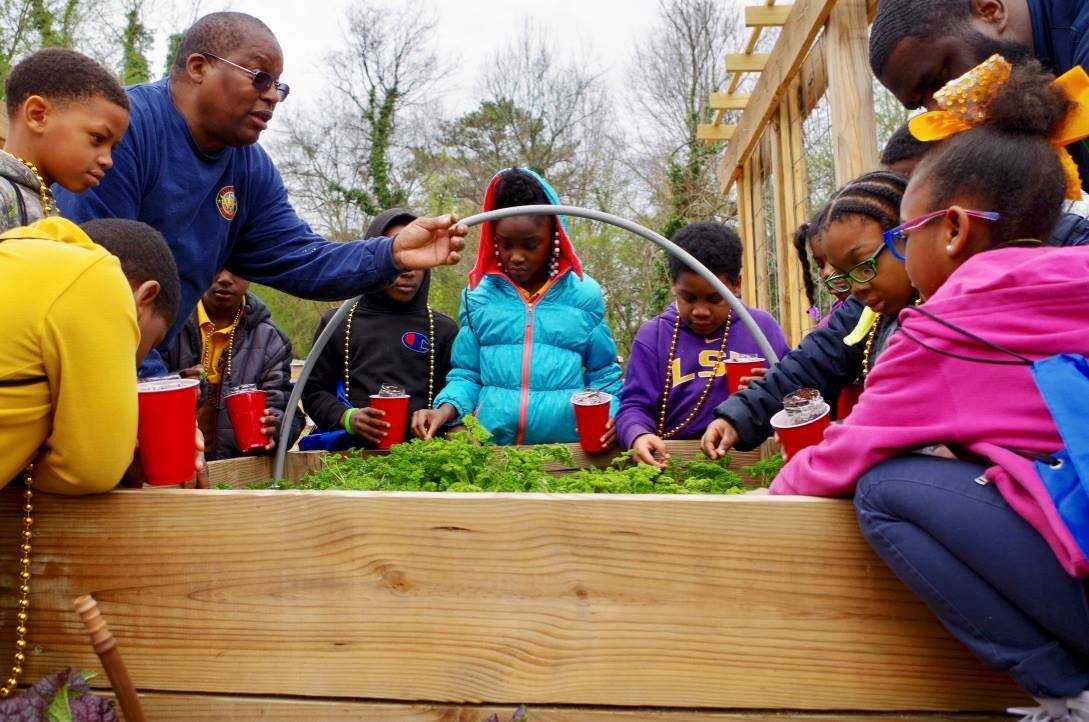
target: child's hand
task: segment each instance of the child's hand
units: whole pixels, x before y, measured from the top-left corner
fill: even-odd
[[[768,373],[769,369],[762,367],[758,368],[753,368],[751,371],[751,375],[741,377],[739,381],[739,390],[744,390],[748,388],[752,382],[763,377]]]
[[[637,437],[632,446],[633,457],[637,463],[649,465],[664,469],[668,466],[670,455],[666,444],[661,438],[654,434],[646,433]]]
[[[610,418],[607,423],[606,428],[606,432],[600,438],[603,450],[609,449],[616,445],[617,441],[614,419]]]
[[[353,434],[373,443],[377,443],[387,436],[387,430],[392,426],[387,422],[382,420],[385,415],[384,411],[371,407],[364,407],[344,412],[352,414],[350,420],[350,426]]]
[[[196,473],[193,479],[182,484],[182,488],[189,488],[208,489],[210,485],[205,457],[205,444],[203,435],[198,426],[196,430],[196,457],[195,461]]]
[[[261,433],[270,438],[264,449],[270,451],[275,447],[276,419],[271,409],[266,408],[260,421],[262,426]]]
[[[709,425],[701,439],[700,446],[704,454],[713,460],[719,459],[740,440],[736,430],[725,419],[717,419]]]
[[[444,403],[437,409],[423,409],[416,411],[413,415],[410,428],[413,435],[424,440],[431,438],[447,424],[454,420],[456,409],[450,404]]]
[[[195,442],[194,477],[188,481],[181,484],[182,488],[200,488],[205,489],[209,488],[209,479],[204,455],[205,449],[204,437],[198,426],[195,430]],[[142,488],[146,483],[146,477],[138,451],[139,445],[137,441],[133,460],[120,482],[121,487],[134,488]]]
[[[200,378],[204,371],[203,366],[197,365],[192,367],[178,371],[179,376],[182,378]]]

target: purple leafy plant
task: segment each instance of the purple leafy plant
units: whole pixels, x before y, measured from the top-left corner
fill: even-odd
[[[528,716],[525,705],[518,708],[508,722],[528,722]],[[500,722],[498,714],[492,714],[485,722]]]
[[[96,675],[92,672],[79,672],[70,668],[64,672],[48,676],[39,680],[17,697],[0,702],[0,720],[7,722],[118,722],[113,701],[94,695],[87,683]]]

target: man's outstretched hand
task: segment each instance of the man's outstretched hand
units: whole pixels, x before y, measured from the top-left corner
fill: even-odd
[[[424,270],[443,265],[457,264],[461,257],[460,252],[465,248],[465,238],[469,227],[462,225],[453,213],[440,216],[419,218],[413,221],[398,233],[393,240],[392,251],[394,263],[403,270]]]

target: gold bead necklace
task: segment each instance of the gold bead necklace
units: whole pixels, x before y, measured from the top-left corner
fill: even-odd
[[[0,688],[0,697],[6,698],[17,688],[25,657],[28,616],[31,572],[30,567],[31,561],[30,557],[33,519],[31,514],[33,510],[32,472],[33,466],[28,466],[24,474],[25,489],[23,493],[24,500],[23,513],[23,525],[19,548],[20,552],[19,593],[14,661],[11,668],[11,674]]]
[[[864,350],[863,367],[862,379],[865,379],[872,370],[875,359],[872,358],[873,351],[879,328],[887,316],[879,316],[874,322],[868,334]],[[916,298],[913,303],[914,306],[920,306],[924,301],[920,298]]]
[[[862,377],[866,378],[872,369],[873,362],[872,357],[873,348],[881,322],[881,317],[874,321],[873,325],[868,334],[864,349],[863,368]]]
[[[709,379],[692,410],[684,420],[667,433],[665,429],[668,401],[673,385],[673,367],[680,330],[681,323],[679,315],[675,321],[668,355],[657,429],[658,436],[663,439],[670,439],[686,427],[697,415],[709,394],[715,380],[718,368],[724,363],[726,348],[732,323],[732,312],[726,321],[719,350],[719,356],[720,360],[713,369]]]
[[[433,394],[435,359],[434,314],[431,306],[427,304],[429,334],[428,338],[429,346],[428,350],[429,361],[428,396],[427,408],[431,408],[434,396]],[[344,376],[345,398],[350,400],[350,340],[352,319],[359,304],[358,300],[352,307],[347,315],[344,345]]]
[[[244,307],[244,301],[236,313],[229,333],[226,351],[227,357],[225,374],[220,379],[220,387],[231,376],[233,353],[233,342]],[[211,359],[212,348],[211,339],[215,329],[207,332],[202,331],[204,349],[203,350],[201,365],[201,381],[207,380]]]
[[[39,184],[39,196],[42,206],[44,216],[48,216],[52,215],[56,212],[55,201],[52,192],[41,175],[34,163],[23,159],[4,149],[2,152],[19,162],[31,171]]]

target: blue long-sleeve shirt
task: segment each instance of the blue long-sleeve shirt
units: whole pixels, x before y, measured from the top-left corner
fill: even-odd
[[[1076,66],[1081,66],[1089,73],[1089,41],[1084,37],[1089,24],[1089,3],[1069,0],[1028,0],[1029,13],[1032,27],[1034,56],[1058,76]],[[1089,150],[1083,140],[1068,147],[1078,166],[1083,189],[1089,187]]]
[[[144,221],[162,233],[174,254],[181,279],[181,306],[164,344],[168,347],[221,267],[249,280],[271,286],[300,297],[321,300],[344,299],[386,286],[400,273],[392,259],[390,238],[378,238],[363,242],[340,243],[327,241],[312,231],[291,206],[283,182],[266,151],[257,144],[226,148],[212,156],[199,150],[184,119],[171,100],[168,78],[153,83],[134,86],[128,90],[132,107],[129,129],[113,153],[114,168],[108,171],[100,186],[77,195],[54,186],[61,214],[77,222],[108,216]]]

